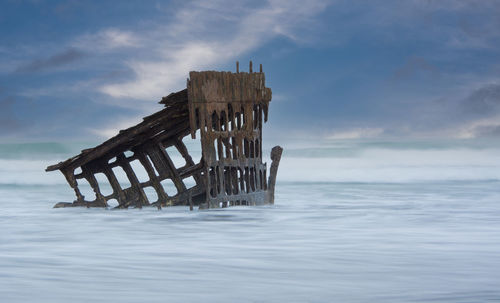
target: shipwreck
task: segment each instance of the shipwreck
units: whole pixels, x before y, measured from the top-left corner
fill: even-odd
[[[74,202],[59,202],[53,207],[109,207],[108,201],[115,198],[118,203],[117,208],[152,206],[160,207],[180,205],[203,208],[214,208],[238,205],[273,204],[277,171],[283,148],[277,146],[272,149],[269,176],[266,165],[262,160],[262,128],[268,117],[269,103],[271,99],[271,89],[265,86],[265,75],[260,64],[260,72],[253,72],[251,61],[248,72],[240,72],[237,62],[236,73],[213,71],[190,72],[186,89],[170,94],[158,103],[165,105],[163,109],[145,118],[139,124],[119,132],[116,136],[93,148],[82,150],[80,154],[57,164],[46,167],[46,171],[60,170],[77,196]],[[201,161],[195,163],[182,139],[186,136],[196,139],[198,133],[201,146]],[[135,160],[139,161],[147,173],[148,181],[140,182],[130,163]],[[176,168],[167,149],[174,146],[185,160],[186,165]],[[96,177],[98,173],[104,174],[112,189],[112,194],[103,195]],[[86,199],[79,189],[79,180],[86,180],[95,194],[95,199]],[[125,189],[113,172],[116,167],[123,169],[130,184]],[[162,185],[163,180],[170,180],[175,186],[177,193],[170,196]],[[144,190],[151,186],[157,194],[158,200],[149,201]],[[195,186],[188,186],[185,180],[192,177],[195,181]]]

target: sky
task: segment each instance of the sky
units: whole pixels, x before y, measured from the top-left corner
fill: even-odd
[[[184,88],[190,70],[220,70],[235,71],[235,62],[240,61],[240,71],[247,71],[250,59],[256,67],[263,63],[267,86],[273,91],[269,120],[264,130],[272,137],[343,139],[376,138],[451,138],[464,139],[500,137],[500,7],[500,1],[416,0],[353,1],[279,0],[225,1],[57,1],[42,0],[20,1],[0,0],[0,142],[62,140],[102,140],[116,134],[119,130],[136,124],[145,116],[162,109],[158,102],[164,96]]]

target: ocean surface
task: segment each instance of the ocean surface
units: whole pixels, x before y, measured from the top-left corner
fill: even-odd
[[[0,302],[385,302],[500,302],[500,143],[492,140],[386,141],[340,140],[283,142],[284,152],[279,170],[275,205],[259,207],[235,207],[191,212],[184,207],[117,210],[77,208],[53,209],[55,202],[73,200],[73,193],[59,172],[44,173],[46,166],[67,158],[94,143],[44,143],[0,144]]]

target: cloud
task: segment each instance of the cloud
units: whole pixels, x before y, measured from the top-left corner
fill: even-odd
[[[181,88],[189,70],[208,68],[216,64],[227,63],[256,48],[277,36],[283,36],[297,42],[302,39],[298,33],[301,26],[313,21],[315,15],[325,9],[328,3],[323,1],[293,1],[273,0],[268,2],[263,6],[254,10],[251,4],[247,6],[240,4],[236,5],[231,1],[217,1],[210,4],[191,4],[177,11],[171,24],[163,25],[151,32],[147,32],[142,35],[144,46],[150,49],[148,59],[134,57],[126,61],[126,65],[135,72],[136,78],[126,82],[107,84],[100,87],[99,91],[114,98],[127,98],[157,100],[168,91]],[[217,23],[217,30],[212,26]]]
[[[380,128],[353,128],[355,129],[351,129],[335,132],[327,136],[327,139],[356,139],[369,138],[373,138],[381,136],[384,132],[384,129]]]
[[[93,34],[85,34],[78,37],[73,41],[71,43],[72,47],[85,50],[89,52],[107,52],[126,49],[124,48],[136,48],[147,42],[141,40],[138,34],[130,31],[121,30],[116,28],[108,28],[99,31]]]
[[[494,125],[483,126],[485,127],[480,127],[475,130],[477,138],[478,137],[500,137],[500,123],[498,123]]]
[[[124,130],[142,121],[141,117],[137,116],[123,116],[119,117],[114,117],[114,122],[106,127],[101,127],[97,128],[93,127],[87,128],[88,132],[96,136],[106,139],[110,138],[118,134],[118,130]]]
[[[495,0],[415,0],[409,1],[385,0],[383,1],[370,1],[370,3],[351,1],[342,1],[343,6],[351,13],[338,28],[336,33],[342,35],[344,31],[352,35],[353,31],[360,27],[370,26],[368,31],[372,36],[376,35],[378,41],[398,40],[404,45],[403,40],[422,43],[431,43],[436,47],[449,50],[496,49],[497,44],[493,41],[500,37],[499,27],[500,21],[497,17],[500,12],[500,3]],[[339,17],[344,17],[340,13]]]
[[[485,137],[500,137],[500,84],[492,83],[480,85],[463,94],[467,97],[457,97],[456,99],[440,100],[440,102],[431,103],[427,103],[423,112],[415,120],[411,121],[413,128],[413,135],[415,135],[415,125],[419,123],[425,126],[420,132],[426,136],[445,136],[466,139]]]
[[[478,138],[500,137],[500,115],[489,118],[484,118],[471,121],[468,122],[463,125],[458,127],[455,132],[456,133],[456,137],[465,139]]]
[[[86,54],[74,48],[69,48],[69,49],[44,59],[38,59],[17,68],[16,72],[25,73],[37,72],[42,71],[69,64],[82,59],[86,57]]]
[[[275,101],[288,99],[287,104],[275,103],[284,110],[276,113],[277,121],[304,119],[308,128],[322,126],[321,136],[335,138],[361,138],[398,135],[441,134],[464,137],[493,136],[498,132],[495,122],[488,119],[500,115],[498,103],[499,87],[495,81],[499,68],[491,47],[498,46],[499,5],[492,1],[429,0],[356,2],[343,0],[319,1],[278,0],[206,1],[187,1],[156,4],[158,12],[139,13],[128,17],[126,23],[120,18],[90,23],[67,32],[83,31],[77,36],[61,36],[57,42],[49,41],[23,46],[0,46],[0,54],[7,53],[0,61],[0,73],[12,78],[11,83],[4,84],[9,94],[39,100],[71,97],[72,102],[84,108],[91,102],[96,107],[112,107],[112,118],[79,127],[94,134],[107,137],[115,133],[117,129],[134,124],[125,115],[121,124],[122,113],[114,112],[121,110],[131,117],[142,116],[155,110],[156,103],[162,96],[185,87],[185,80],[190,70],[219,69],[233,65],[239,59],[243,71],[251,55],[267,56],[277,69],[273,71],[280,79],[271,85],[276,89]],[[30,73],[62,68],[85,58],[87,65],[80,64],[63,78],[56,74],[25,75],[11,72]],[[309,117],[298,99],[305,95],[309,91],[307,107],[321,109],[321,115]],[[283,68],[284,60],[301,60],[295,75]],[[320,88],[330,86],[336,98],[332,101]],[[289,54],[272,57],[277,50],[290,50]],[[285,96],[278,91],[292,90]],[[325,135],[333,127],[338,131]],[[106,115],[96,110],[97,115]]]
[[[500,84],[494,83],[490,83],[473,90],[468,96],[458,103],[458,118],[459,118],[456,129],[457,137],[462,138],[495,137],[500,137]]]
[[[462,106],[465,114],[489,114],[498,113],[500,110],[500,84],[492,83],[494,84],[488,84],[479,88],[475,90],[462,102]]]

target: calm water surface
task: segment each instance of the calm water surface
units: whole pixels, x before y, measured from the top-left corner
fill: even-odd
[[[243,207],[191,212],[185,207],[164,208],[161,212],[153,208],[121,210],[86,209],[51,209],[54,202],[72,199],[71,192],[59,179],[43,179],[45,174],[37,170],[46,163],[32,163],[22,168],[26,180],[14,174],[13,159],[6,159],[0,171],[0,282],[0,302],[500,302],[500,180],[495,178],[496,158],[488,158],[492,166],[468,162],[468,180],[450,180],[445,170],[442,180],[406,180],[429,163],[421,163],[413,168],[401,167],[403,180],[393,180],[393,166],[369,164],[347,165],[335,164],[338,171],[331,175],[359,176],[360,181],[346,180],[316,181],[314,176],[329,172],[304,170],[297,178],[296,157],[310,159],[313,167],[317,157],[298,150],[299,156],[286,156],[280,171],[275,206]],[[325,150],[331,163],[343,163],[345,157]],[[446,166],[437,169],[455,171],[457,167],[443,160]],[[370,182],[374,174],[388,182]],[[363,152],[357,156],[362,163],[370,155]],[[470,178],[470,171],[478,171],[477,178]],[[356,169],[369,175],[353,173]],[[479,178],[489,173],[490,179]]]

